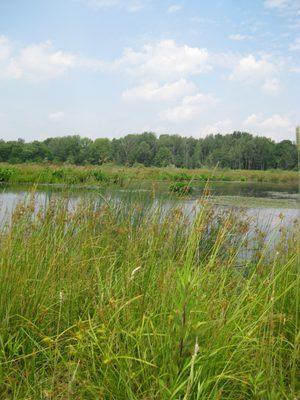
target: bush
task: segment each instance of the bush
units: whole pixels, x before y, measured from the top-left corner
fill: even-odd
[[[109,178],[108,175],[107,175],[100,170],[96,170],[92,172],[92,174],[96,181],[101,182],[109,182]]]
[[[199,175],[197,179],[201,181],[208,181],[209,179],[210,178],[206,175],[203,174]]]
[[[185,173],[179,173],[174,175],[173,176],[173,180],[177,182],[180,181],[190,180],[191,178],[192,177]]]
[[[186,183],[181,182],[177,182],[175,183],[174,183],[169,186],[169,190],[174,193],[177,193],[183,195],[187,195],[192,193],[192,187],[185,184]]]
[[[56,169],[58,170],[54,170],[52,173],[52,177],[56,179],[63,179],[64,177],[64,170],[62,169]]]
[[[6,183],[9,182],[10,179],[14,172],[12,169],[4,167],[0,167],[0,182]]]
[[[118,174],[114,174],[111,179],[112,183],[115,184],[119,185],[119,186],[123,187],[125,181],[125,177],[122,175]]]

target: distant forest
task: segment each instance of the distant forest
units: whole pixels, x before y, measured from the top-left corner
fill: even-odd
[[[114,139],[100,138],[93,140],[75,135],[63,137],[49,138],[43,141],[35,141],[28,143],[21,139],[14,141],[6,141],[0,140],[0,162],[17,163],[45,162],[75,164],[79,165],[111,163],[132,166],[139,164],[146,166],[155,166],[159,167],[172,166],[187,168],[212,167],[217,165],[222,168],[241,169],[257,169],[262,170],[278,168],[288,170],[297,169],[298,157],[296,145],[291,140],[284,140],[278,143],[268,138],[255,136],[244,132],[236,132],[224,135],[209,135],[204,138],[182,137],[178,135],[169,135],[163,134],[158,137],[153,133],[146,132],[142,134],[130,134],[122,138]]]

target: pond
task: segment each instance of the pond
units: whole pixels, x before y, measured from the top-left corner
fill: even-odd
[[[283,226],[289,229],[299,217],[298,188],[296,184],[290,184],[231,182],[215,182],[206,187],[205,183],[195,185],[192,196],[186,197],[179,197],[168,192],[168,184],[161,182],[156,182],[151,189],[145,185],[141,188],[128,189],[120,188],[99,189],[95,187],[83,188],[67,188],[58,186],[40,185],[33,190],[32,186],[22,186],[0,185],[0,224],[7,222],[16,206],[20,202],[33,194],[37,208],[46,207],[50,200],[61,197],[67,197],[70,209],[74,208],[81,199],[92,198],[98,201],[118,202],[122,201],[129,205],[139,202],[152,207],[160,204],[165,210],[180,204],[187,213],[191,214],[197,210],[197,201],[204,191],[208,192],[210,201],[217,207],[226,208],[243,208],[246,215],[251,216],[253,229],[258,228],[270,234]]]

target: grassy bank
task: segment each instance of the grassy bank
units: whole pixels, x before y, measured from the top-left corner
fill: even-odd
[[[84,202],[73,212],[68,211],[67,200],[51,203],[46,212],[34,213],[33,202],[29,201],[16,209],[10,224],[0,231],[0,399],[144,399],[268,399],[272,400],[295,399],[300,395],[297,379],[297,358],[299,354],[296,236],[283,231],[271,254],[263,243],[263,234],[257,232],[253,253],[247,262],[238,257],[249,245],[247,240],[248,223],[232,212],[218,214],[207,206],[203,207],[192,225],[180,209],[164,210],[147,209],[143,204],[107,203],[96,206],[91,202]]]
[[[116,185],[120,186],[129,185],[133,182],[138,181],[155,181],[178,182],[187,182],[192,181],[196,182],[216,181],[227,182],[231,181],[250,182],[270,182],[297,183],[299,178],[298,173],[294,171],[271,170],[267,171],[206,169],[188,170],[174,168],[126,167],[119,167],[111,165],[95,166],[87,166],[83,167],[71,165],[67,166],[27,164],[12,165],[6,164],[0,164],[0,181],[11,183],[42,183],[53,184],[60,183],[76,185]]]

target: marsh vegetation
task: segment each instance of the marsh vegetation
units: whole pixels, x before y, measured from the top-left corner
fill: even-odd
[[[83,200],[72,210],[67,196],[51,201],[46,208],[36,209],[33,198],[29,198],[18,205],[7,224],[2,227],[0,241],[0,399],[7,399],[222,399],[294,399],[299,397],[298,364],[299,348],[297,250],[297,220],[288,229],[282,228],[278,239],[266,242],[264,232],[256,231],[255,239],[249,240],[249,220],[238,211],[213,209],[202,197],[195,218],[191,219],[178,206],[165,210],[158,202],[155,209],[142,202]],[[241,254],[251,248],[251,256],[241,258]]]
[[[137,166],[139,167],[127,167],[117,166],[109,164],[100,166],[86,166],[64,165],[46,164],[48,165],[36,164],[14,164],[14,165],[2,163],[0,166],[0,182],[12,184],[22,183],[31,184],[59,184],[83,186],[94,185],[105,187],[113,186],[120,187],[130,187],[135,183],[141,184],[145,182],[151,183],[160,182],[174,183],[175,182],[183,182],[195,185],[207,182],[247,182],[284,183],[298,184],[298,172],[294,171],[274,170],[261,171],[253,170],[207,169],[184,169],[172,167],[164,168]]]

